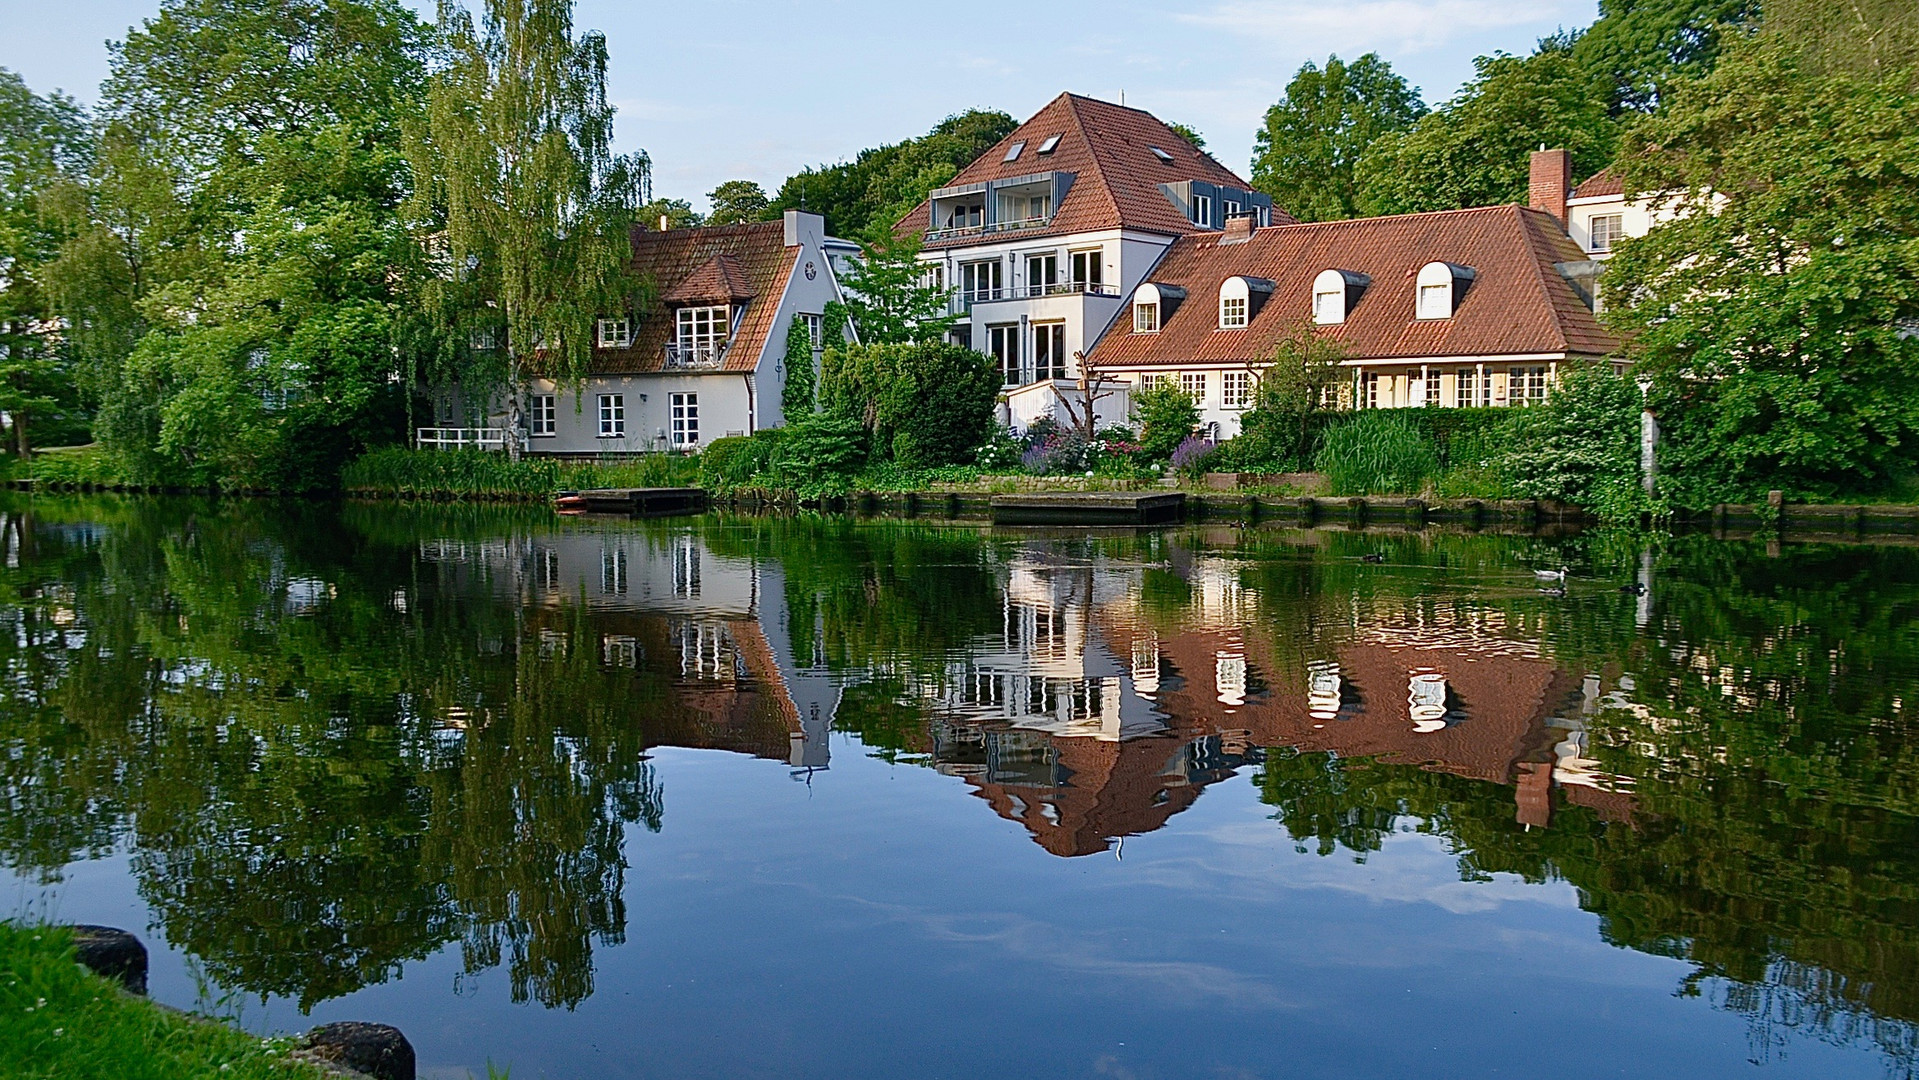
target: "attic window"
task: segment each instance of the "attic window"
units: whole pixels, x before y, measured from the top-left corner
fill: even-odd
[[[1272,293],[1273,284],[1270,280],[1243,276],[1233,276],[1222,282],[1219,292],[1218,328],[1222,330],[1246,328]]]
[[[1173,164],[1175,160],[1171,154],[1159,147],[1155,146],[1148,147],[1153,155],[1163,163],[1169,165]]]
[[[1037,153],[1042,155],[1051,154],[1056,148],[1060,140],[1061,136],[1057,135],[1051,135],[1046,138],[1038,148]]]
[[[1416,318],[1421,319],[1447,319],[1453,316],[1475,276],[1475,272],[1470,268],[1436,260],[1422,267],[1416,278]]]
[[[1017,160],[1023,151],[1026,145],[1025,141],[1015,141],[1008,149],[1003,159],[1004,162],[1011,162]]]
[[[1315,324],[1328,325],[1343,323],[1370,283],[1368,276],[1360,273],[1328,268],[1314,278],[1312,297],[1312,317]]]

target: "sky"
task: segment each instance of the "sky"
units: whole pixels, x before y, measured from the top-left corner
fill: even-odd
[[[654,163],[655,192],[706,207],[705,193],[729,178],[759,181],[769,192],[804,166],[851,159],[859,150],[922,134],[947,115],[973,107],[1001,109],[1023,120],[1063,90],[1125,103],[1197,129],[1220,161],[1245,175],[1259,121],[1303,61],[1378,51],[1433,104],[1450,96],[1472,73],[1472,57],[1498,50],[1522,53],[1556,29],[1586,26],[1596,17],[1596,0],[1194,0],[1182,3],[1059,0],[1020,5],[734,0],[672,4],[579,0],[575,28],[604,31],[610,51],[609,94],[620,109],[615,129],[619,150],[646,149]],[[156,12],[159,0],[0,0],[0,66],[18,72],[37,92],[58,88],[91,103],[108,68],[107,43]],[[430,18],[432,3],[409,0]]]

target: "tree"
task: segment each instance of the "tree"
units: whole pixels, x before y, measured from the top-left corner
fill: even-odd
[[[1575,61],[1591,75],[1613,112],[1650,111],[1664,99],[1669,88],[1680,82],[1696,79],[1709,72],[1720,50],[1724,36],[1758,20],[1760,6],[1757,0],[1600,0],[1598,20],[1580,36],[1571,51]]]
[[[932,341],[833,345],[823,355],[819,397],[825,413],[861,423],[869,430],[873,449],[905,466],[924,467],[972,462],[990,432],[1000,387],[999,373],[990,357],[948,342]]]
[[[767,195],[758,183],[747,180],[731,180],[721,184],[708,195],[712,207],[705,223],[712,225],[731,225],[761,220],[766,217],[770,205]]]
[[[1475,59],[1476,76],[1458,95],[1405,131],[1381,137],[1363,154],[1355,171],[1360,209],[1367,214],[1389,214],[1527,202],[1530,153],[1544,145],[1570,150],[1575,176],[1588,175],[1611,163],[1618,134],[1606,101],[1564,45],[1548,42],[1529,58],[1498,54]]]
[[[528,361],[536,359],[544,373],[561,380],[579,378],[591,356],[595,318],[621,304],[628,224],[648,196],[649,159],[642,153],[617,157],[610,151],[614,108],[606,98],[606,41],[596,32],[573,36],[570,0],[487,0],[481,27],[464,10],[442,5],[439,25],[447,56],[429,87],[427,121],[411,129],[408,141],[417,186],[412,215],[425,234],[444,238],[445,261],[437,294],[440,322],[454,332],[474,299],[468,281],[501,309],[506,329],[504,383],[510,451],[517,458],[526,435],[522,402]]]
[[[927,267],[918,261],[920,241],[918,233],[897,237],[883,236],[865,246],[862,258],[854,263],[843,279],[852,321],[861,340],[871,343],[933,342],[943,338],[959,317],[952,308],[951,290],[933,283],[927,276]]]
[[[636,212],[635,216],[638,223],[648,228],[659,228],[672,229],[696,227],[704,223],[704,218],[692,208],[687,200],[660,197],[644,203]]]
[[[1198,407],[1192,396],[1169,379],[1161,379],[1133,395],[1133,408],[1141,423],[1140,440],[1144,452],[1154,460],[1166,460],[1180,444],[1197,430],[1199,418]]]
[[[782,413],[789,421],[796,418],[811,415],[815,409],[816,389],[816,344],[805,321],[796,317],[791,322],[786,338],[784,355],[785,379],[781,402]]]
[[[946,118],[925,135],[896,144],[861,151],[854,161],[806,169],[785,181],[772,201],[774,210],[803,209],[824,215],[828,229],[836,235],[878,241],[889,236],[895,223],[926,197],[927,192],[947,183],[963,168],[1018,127],[1014,118],[1000,111],[970,110]]]
[[[1276,346],[1268,364],[1250,366],[1249,372],[1256,381],[1252,407],[1242,417],[1240,434],[1233,440],[1233,457],[1241,467],[1279,462],[1296,469],[1310,458],[1315,416],[1330,404],[1331,395],[1342,379],[1340,364],[1347,352],[1333,340],[1318,335],[1312,322],[1304,321],[1294,326]]]
[[[1281,100],[1267,111],[1263,128],[1256,135],[1252,179],[1256,188],[1273,196],[1276,204],[1304,222],[1352,218],[1362,212],[1355,170],[1360,159],[1379,137],[1407,130],[1428,112],[1417,91],[1375,53],[1367,53],[1349,65],[1330,55],[1323,70],[1308,60],[1297,72]]]
[[[82,171],[90,144],[83,114],[71,99],[60,94],[36,95],[12,72],[0,68],[0,408],[9,418],[14,452],[24,459],[30,453],[33,432],[40,424],[68,420],[77,412],[74,383],[43,276],[61,241],[48,198],[63,177]]]
[[[1919,83],[1871,62],[1871,34],[1816,41],[1770,29],[1752,39],[1730,40],[1710,76],[1676,88],[1660,112],[1634,125],[1622,156],[1628,192],[1662,192],[1679,217],[1624,245],[1604,277],[1611,318],[1641,372],[1653,381],[1650,399],[1662,425],[1661,494],[1683,507],[1754,498],[1776,488],[1795,498],[1883,490],[1919,463],[1919,336],[1919,197]]]
[[[1174,122],[1169,122],[1165,125],[1181,136],[1197,150],[1204,151],[1206,143],[1204,137],[1195,129],[1185,124]]]

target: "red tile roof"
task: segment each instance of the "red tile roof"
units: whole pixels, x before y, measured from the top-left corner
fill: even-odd
[[[1549,214],[1515,205],[1453,211],[1267,227],[1238,244],[1221,244],[1219,234],[1190,235],[1175,241],[1148,280],[1185,289],[1187,297],[1156,333],[1135,333],[1126,309],[1091,351],[1090,362],[1105,368],[1208,363],[1243,363],[1265,359],[1289,329],[1310,317],[1313,279],[1327,268],[1367,274],[1371,282],[1342,324],[1317,327],[1317,334],[1342,344],[1352,360],[1557,353],[1597,356],[1612,353],[1620,344],[1599,323],[1553,264],[1587,259]],[[1471,267],[1476,273],[1451,319],[1415,319],[1413,286],[1420,267],[1437,260]],[[1238,275],[1272,280],[1275,291],[1245,329],[1217,329],[1217,298],[1222,282]]]
[[[949,182],[954,186],[1054,171],[1074,172],[1076,177],[1048,227],[1019,232],[1022,238],[1126,227],[1172,235],[1199,231],[1157,185],[1196,179],[1249,191],[1251,185],[1147,112],[1064,92]],[[928,203],[924,201],[895,226],[898,233],[924,232],[929,221]],[[975,235],[927,245],[933,248],[980,241]],[[1041,155],[1038,148],[1055,135],[1059,139],[1054,151]],[[1013,143],[1025,143],[1017,158],[1004,160]],[[1290,217],[1275,207],[1273,221],[1291,221]],[[1155,146],[1173,158],[1168,164],[1153,153]]]
[[[769,221],[736,225],[655,231],[636,226],[632,232],[631,272],[647,284],[653,300],[644,308],[633,313],[636,323],[632,346],[626,349],[596,349],[590,373],[608,375],[659,372],[664,365],[664,350],[675,330],[670,304],[678,302],[719,301],[745,302],[745,311],[729,345],[722,371],[753,371],[767,339],[780,298],[793,271],[800,249],[786,247],[783,221]]]
[[[1613,168],[1608,167],[1576,186],[1570,197],[1580,198],[1623,195],[1623,175]]]

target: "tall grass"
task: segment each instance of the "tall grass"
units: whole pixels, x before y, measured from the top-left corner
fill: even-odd
[[[352,494],[414,498],[539,499],[564,491],[600,488],[689,486],[698,483],[698,458],[677,454],[650,454],[638,457],[588,462],[567,462],[546,458],[524,458],[514,462],[502,453],[468,449],[445,451],[391,447],[369,452],[347,465],[342,474],[342,488]]]
[[[1399,410],[1367,410],[1324,432],[1315,466],[1326,475],[1329,493],[1336,495],[1418,494],[1439,469],[1435,448],[1416,423]]]

